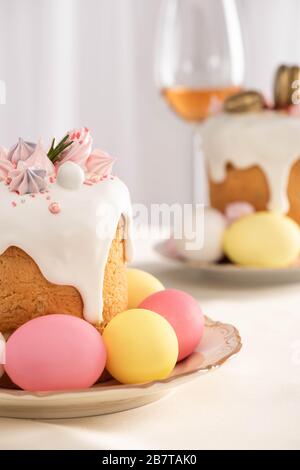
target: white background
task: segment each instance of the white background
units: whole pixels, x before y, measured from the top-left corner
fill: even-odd
[[[191,138],[191,127],[174,116],[159,95],[154,83],[153,72],[154,39],[161,0],[0,0],[0,79],[6,80],[7,92],[7,105],[0,105],[0,141],[7,146],[13,145],[19,135],[29,140],[36,140],[40,135],[47,141],[54,135],[61,136],[70,128],[85,125],[92,130],[96,144],[118,157],[117,171],[130,187],[135,202],[190,202],[192,193]],[[247,83],[262,88],[270,95],[273,71],[278,62],[300,61],[300,29],[299,24],[300,2],[296,0],[237,0],[240,13],[246,49]]]

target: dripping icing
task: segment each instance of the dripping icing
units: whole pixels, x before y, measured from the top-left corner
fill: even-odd
[[[62,285],[71,285],[77,289],[81,295],[84,306],[84,318],[92,324],[101,323],[103,304],[102,293],[105,268],[109,252],[121,214],[125,217],[126,224],[130,226],[131,214],[131,206],[129,193],[126,185],[116,178],[107,180],[92,186],[83,185],[76,191],[70,191],[54,183],[49,185],[51,200],[60,202],[61,212],[53,216],[48,210],[49,202],[45,196],[40,194],[33,198],[28,195],[22,196],[27,204],[18,204],[13,209],[11,204],[16,200],[16,194],[8,190],[4,182],[0,182],[0,215],[1,225],[6,228],[0,232],[0,255],[11,246],[16,246],[23,250],[36,262],[45,278],[50,282]],[[131,252],[130,227],[129,227],[126,243],[125,253],[128,259]],[[104,225],[107,231],[103,233]]]
[[[213,181],[220,184],[226,177],[226,166],[229,162],[239,169],[245,169],[255,165],[259,166],[263,171],[267,179],[270,193],[270,198],[268,204],[268,209],[286,213],[289,209],[289,203],[287,195],[288,182],[290,171],[293,165],[300,157],[300,119],[275,112],[266,112],[230,115],[225,113],[207,120],[201,128],[202,147],[209,173]]]

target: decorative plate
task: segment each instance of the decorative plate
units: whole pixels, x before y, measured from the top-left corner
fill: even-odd
[[[300,282],[300,259],[295,265],[284,268],[256,268],[239,266],[228,262],[212,263],[188,260],[178,254],[171,239],[159,243],[155,246],[155,250],[166,259],[178,262],[183,266],[197,270],[205,276],[216,280],[227,281],[235,283],[246,283],[250,285],[265,284],[278,284]]]
[[[165,380],[139,385],[122,385],[112,379],[96,385],[89,389],[71,392],[39,393],[33,393],[16,390],[0,388],[0,416],[5,417],[43,419],[82,417],[113,413],[139,407],[158,400],[173,391],[179,386],[208,372],[219,367],[240,351],[242,345],[239,333],[234,326],[213,321],[206,317],[206,326],[204,335],[198,348],[191,356],[177,364],[171,376]]]

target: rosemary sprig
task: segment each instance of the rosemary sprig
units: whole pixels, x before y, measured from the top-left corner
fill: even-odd
[[[53,138],[50,149],[49,150],[47,154],[49,159],[54,163],[59,160],[60,156],[61,153],[73,143],[73,141],[66,142],[69,138],[69,137],[68,133],[56,146],[55,143],[55,138]]]

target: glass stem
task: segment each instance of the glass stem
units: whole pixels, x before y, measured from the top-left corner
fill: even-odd
[[[209,201],[208,190],[207,171],[206,169],[205,160],[202,148],[201,124],[197,124],[194,128],[193,133],[193,144],[192,167],[193,189],[193,204],[203,204],[208,205]]]

